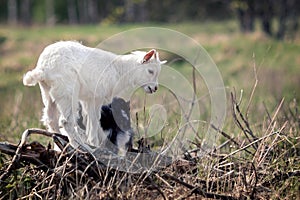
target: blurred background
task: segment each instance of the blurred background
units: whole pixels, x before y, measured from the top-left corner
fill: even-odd
[[[240,30],[243,32],[252,32],[256,30],[255,23],[256,19],[260,21],[263,32],[278,39],[283,39],[287,37],[295,38],[295,34],[298,29],[298,21],[300,6],[299,1],[295,0],[205,0],[202,1],[194,0],[177,1],[175,0],[166,0],[162,1],[158,0],[115,0],[111,1],[97,0],[0,0],[0,21],[7,24],[14,25],[20,24],[26,26],[30,26],[36,24],[53,26],[59,24],[90,24],[131,23],[154,22],[175,23],[189,21],[197,22],[201,21],[214,20],[222,21],[232,19],[238,20]]]
[[[299,26],[300,4],[299,0],[189,0],[182,1],[168,0],[113,0],[109,1],[99,0],[0,0],[0,140],[9,140],[18,141],[19,136],[26,128],[42,126],[39,120],[41,116],[42,104],[38,87],[30,88],[22,86],[22,77],[25,72],[34,68],[39,55],[47,45],[60,40],[77,40],[88,46],[95,46],[105,39],[120,32],[134,28],[152,26],[168,28],[181,32],[191,37],[204,47],[217,65],[223,78],[227,92],[236,91],[237,97],[242,96],[241,108],[247,111],[247,115],[260,132],[266,121],[270,120],[280,101],[284,98],[284,105],[293,112],[299,111],[298,101],[300,97],[300,43]],[[185,61],[176,62],[176,55],[162,54],[162,59],[168,59],[177,69],[190,78],[191,71]],[[226,128],[231,131],[233,121],[228,118]],[[199,94],[205,90],[205,86],[199,86]],[[204,92],[204,99],[210,96]],[[230,101],[228,101],[229,111],[230,116]],[[201,110],[206,110],[204,105]]]

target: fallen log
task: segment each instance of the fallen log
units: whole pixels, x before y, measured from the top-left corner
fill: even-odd
[[[65,136],[58,133],[53,133],[40,129],[27,129],[22,135],[20,143],[17,145],[4,142],[0,142],[0,152],[8,155],[13,156],[12,161],[0,177],[1,182],[8,178],[12,171],[29,164],[35,165],[45,171],[52,171],[57,167],[66,163],[71,166],[69,170],[73,169],[78,169],[88,176],[96,180],[101,179],[102,176],[100,171],[108,168],[131,173],[140,173],[140,174],[151,171],[157,171],[167,166],[172,162],[171,158],[156,152],[150,151],[149,147],[144,145],[143,140],[140,140],[138,149],[132,149],[124,156],[117,155],[108,149],[100,148],[96,148],[93,153],[85,152],[81,150],[75,149],[68,143],[68,138]],[[51,149],[50,145],[46,147],[36,141],[27,144],[28,137],[33,134],[38,134],[53,138],[54,143],[63,151],[59,152]]]

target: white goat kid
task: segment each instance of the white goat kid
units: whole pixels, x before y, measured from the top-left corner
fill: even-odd
[[[33,86],[39,83],[40,88],[44,105],[43,119],[44,124],[50,131],[59,132],[68,135],[71,145],[78,147],[82,145],[89,150],[89,146],[82,144],[87,143],[98,148],[107,136],[102,131],[99,124],[100,115],[99,110],[103,104],[111,101],[113,96],[116,96],[126,89],[130,88],[143,87],[146,93],[152,93],[156,91],[158,87],[158,78],[161,68],[161,64],[165,62],[160,62],[158,53],[154,49],[148,52],[137,52],[126,55],[116,55],[112,53],[95,48],[86,47],[77,42],[69,41],[62,41],[47,46],[41,54],[39,58],[35,69],[26,73],[23,79],[23,84],[29,86]],[[86,128],[86,134],[76,124],[78,105],[79,100],[82,103],[83,111],[87,115]]]

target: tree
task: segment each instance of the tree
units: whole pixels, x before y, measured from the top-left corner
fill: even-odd
[[[299,8],[297,8],[296,0],[281,0],[280,3],[279,18],[279,27],[278,31],[276,35],[276,38],[280,40],[284,39],[284,38],[286,34],[289,30],[292,36],[298,29],[298,14],[297,12]],[[290,26],[287,25],[290,24]]]
[[[255,11],[255,5],[254,0],[241,0],[243,1],[238,0],[236,1],[234,1],[234,7],[236,7],[237,11],[238,19],[240,24],[240,28],[242,32],[253,32],[254,30]]]
[[[21,0],[23,1],[19,1],[21,2],[20,9],[20,16],[21,22],[25,25],[30,25],[31,23],[31,0]]]
[[[82,23],[87,23],[88,21],[87,5],[87,1],[85,0],[78,0],[78,12],[79,22]]]
[[[262,29],[267,35],[272,36],[273,32],[272,27],[272,21],[274,13],[274,1],[272,0],[261,0],[260,3],[257,3],[257,6],[259,10],[259,14],[258,16],[260,17],[262,26]]]
[[[46,24],[52,26],[56,23],[56,20],[54,8],[54,0],[46,0],[45,7],[46,5]]]
[[[240,24],[241,30],[244,32],[250,31],[254,31],[254,22],[255,18],[261,21],[261,25],[262,31],[268,35],[276,38],[281,40],[285,38],[288,33],[292,35],[298,30],[298,15],[299,5],[297,4],[297,0],[282,0],[278,1],[272,0],[233,0],[232,3],[237,11],[238,17]],[[275,29],[274,20],[278,20],[278,29]]]
[[[147,11],[146,4],[146,0],[125,0],[124,7],[125,12],[124,15],[124,21],[129,22],[142,22],[146,21],[147,17]]]
[[[97,23],[99,19],[98,10],[98,1],[96,0],[78,0],[78,6],[79,22],[82,23]]]
[[[88,21],[90,23],[97,23],[99,19],[98,11],[98,7],[97,0],[87,0],[87,5]]]
[[[69,24],[77,24],[78,22],[77,14],[76,9],[76,0],[67,0],[67,6],[68,18]]]
[[[15,0],[8,0],[8,5],[7,3],[8,7],[7,9],[8,11],[8,23],[12,25],[16,25],[17,23],[17,1]]]

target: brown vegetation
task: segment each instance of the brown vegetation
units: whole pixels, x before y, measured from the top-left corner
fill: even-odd
[[[134,169],[139,173],[126,172],[119,170],[113,163],[120,164],[120,157],[113,157],[111,153],[102,151],[96,156],[74,149],[66,144],[67,139],[55,134],[37,129],[28,130],[24,132],[19,146],[5,143],[1,143],[0,148],[1,152],[13,156],[12,160],[2,164],[1,173],[1,198],[36,199],[40,198],[47,199],[145,199],[195,199],[202,198],[225,199],[295,199],[299,196],[300,158],[300,145],[299,141],[300,115],[295,101],[285,107],[283,99],[279,104],[273,115],[266,111],[268,116],[262,136],[258,137],[247,120],[247,115],[240,111],[239,103],[232,92],[232,116],[236,125],[244,136],[243,140],[235,138],[212,125],[227,141],[205,155],[200,143],[196,144],[197,148],[187,151],[182,158],[171,163],[167,166],[157,166],[156,171]],[[50,137],[65,150],[60,153],[55,152],[50,148],[42,145],[35,141],[29,144],[25,143],[29,134],[40,134]],[[110,156],[112,165],[108,166],[102,162]],[[145,153],[145,146],[140,143],[139,150]],[[155,157],[160,155],[152,152]],[[114,162],[114,158],[119,160]]]

